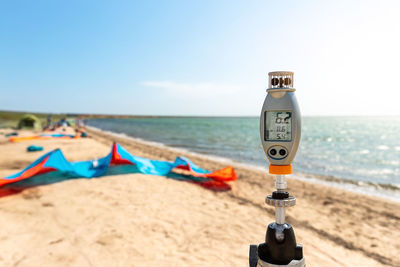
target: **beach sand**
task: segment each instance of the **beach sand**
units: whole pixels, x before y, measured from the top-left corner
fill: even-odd
[[[74,179],[30,188],[0,197],[0,214],[2,221],[0,235],[0,266],[248,266],[248,245],[262,243],[267,225],[274,220],[274,209],[264,204],[265,196],[274,190],[274,178],[263,171],[235,165],[239,180],[232,183],[232,192],[214,192],[191,183],[178,181],[159,176],[124,173],[123,167],[114,167],[110,175],[92,179]],[[287,221],[294,226],[297,242],[303,244],[307,266],[400,266],[400,204],[395,202],[293,179],[288,179],[289,192],[297,198],[297,206],[287,209]],[[155,159],[174,160],[176,156],[186,154],[165,147],[146,144],[129,139],[109,135],[102,132],[90,130],[90,138],[67,140],[41,140],[12,143],[0,135],[0,177],[12,174],[22,169],[44,153],[60,147],[69,161],[87,160],[104,156],[109,152],[113,141],[117,141],[131,153]],[[186,155],[201,167],[216,170],[227,165],[204,157]],[[44,152],[27,153],[26,147],[32,144],[44,146]]]

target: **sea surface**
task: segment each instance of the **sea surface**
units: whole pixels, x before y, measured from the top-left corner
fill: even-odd
[[[321,182],[344,186],[357,191],[376,194],[400,201],[400,117],[304,117],[302,123],[302,135],[299,149],[293,164],[297,176],[301,179],[310,179]],[[259,119],[255,117],[162,117],[158,118],[110,119],[91,119],[86,121],[87,125],[104,130],[166,145],[202,154],[216,156],[259,167],[267,168],[268,164],[260,142],[259,129]]]

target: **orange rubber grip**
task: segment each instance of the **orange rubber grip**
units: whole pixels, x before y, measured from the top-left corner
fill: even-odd
[[[270,164],[269,167],[269,173],[272,174],[279,175],[283,175],[292,174],[292,166],[291,164],[287,165],[274,165]]]

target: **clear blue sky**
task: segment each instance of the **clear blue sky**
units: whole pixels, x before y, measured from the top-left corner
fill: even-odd
[[[164,1],[4,1],[0,2],[0,110],[129,114],[178,115],[258,115],[265,96],[268,72],[276,70],[294,70],[298,98],[304,115],[400,115],[400,84],[398,79],[400,55],[400,7],[397,1],[353,1],[349,0],[329,1]]]

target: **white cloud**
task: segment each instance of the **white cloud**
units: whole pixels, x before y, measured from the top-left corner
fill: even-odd
[[[200,97],[208,98],[211,97],[227,95],[231,95],[240,91],[241,87],[237,85],[233,84],[213,83],[181,83],[170,81],[146,81],[139,83],[142,85],[148,87],[164,89],[172,94],[181,96]]]
[[[170,81],[144,81],[139,84],[146,87],[159,89],[165,91],[165,100],[173,101],[174,105],[166,105],[166,108],[173,107],[175,113],[170,114],[191,115],[203,115],[208,116],[233,115],[237,116],[242,115],[253,115],[258,113],[266,93],[264,87],[257,91],[257,88],[241,84],[208,82],[194,83],[181,83]],[[164,106],[162,114],[166,114],[166,110]]]

